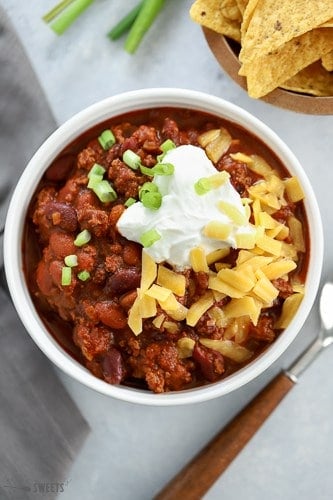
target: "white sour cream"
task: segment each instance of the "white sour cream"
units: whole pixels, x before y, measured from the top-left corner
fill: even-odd
[[[232,204],[236,208],[245,216],[245,208],[242,203],[240,196],[228,180],[221,186],[203,195],[198,195],[194,188],[195,182],[204,177],[209,177],[218,173],[202,148],[190,145],[184,145],[168,151],[163,160],[164,163],[170,163],[174,165],[174,174],[169,176],[155,176],[153,181],[158,187],[163,197],[161,207],[157,210],[152,210],[143,206],[139,201],[128,208],[121,216],[117,225],[119,232],[129,240],[139,242],[142,234],[152,229],[156,230],[161,238],[145,250],[157,263],[166,261],[178,269],[190,268],[189,253],[192,248],[199,246],[203,247],[206,254],[214,250],[227,247],[236,247],[235,235],[252,233],[255,229],[249,224],[238,226],[217,208],[217,203],[222,200]],[[203,233],[204,226],[211,221],[218,221],[232,225],[232,230],[228,238],[224,241],[208,238]]]

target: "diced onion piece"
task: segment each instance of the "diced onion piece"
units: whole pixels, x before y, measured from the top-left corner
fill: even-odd
[[[203,314],[212,306],[214,302],[214,298],[212,292],[208,290],[199,300],[192,304],[188,311],[186,319],[186,323],[190,326],[195,326]]]
[[[186,283],[186,279],[184,275],[175,272],[159,264],[157,275],[157,284],[158,284],[169,289],[174,293],[179,296],[184,296],[185,292]]]
[[[234,224],[241,225],[246,225],[248,221],[245,215],[238,210],[234,205],[228,202],[222,201],[217,202],[217,206],[220,211],[228,216]]]
[[[147,248],[151,246],[160,239],[161,239],[161,235],[154,229],[151,229],[142,234],[140,238],[140,242],[143,246]]]
[[[110,129],[107,129],[102,132],[98,138],[98,140],[100,144],[104,150],[108,150],[115,144],[116,140],[114,135]]]
[[[220,249],[216,250],[215,250],[206,255],[206,259],[208,266],[222,259],[228,255],[229,255],[230,251],[230,248],[228,247]]]
[[[283,304],[282,308],[282,312],[280,317],[275,324],[275,328],[282,329],[286,328],[294,317],[298,309],[303,298],[303,293],[295,293],[286,298]]]
[[[149,254],[143,250],[142,253],[142,262],[141,266],[142,268],[141,275],[140,290],[144,292],[149,288],[156,279],[157,271],[157,265]]]
[[[139,335],[142,331],[142,319],[140,311],[140,301],[139,292],[138,295],[129,311],[128,320],[128,325],[131,329],[135,335]]]
[[[162,302],[166,301],[172,292],[167,288],[159,286],[159,285],[154,284],[145,292],[148,296],[152,297],[157,300]]]
[[[61,278],[61,285],[64,286],[68,286],[71,284],[72,276],[72,272],[71,267],[64,266],[62,267]]]
[[[195,345],[195,341],[192,339],[188,337],[181,337],[177,342],[177,346],[178,354],[181,359],[186,358],[188,358],[192,356],[193,350]]]
[[[78,279],[79,279],[84,282],[88,280],[90,278],[90,274],[89,271],[85,270],[82,271],[77,274]]]
[[[227,318],[237,318],[243,316],[249,316],[253,324],[257,325],[261,309],[262,304],[258,301],[256,301],[253,297],[247,296],[237,299],[233,298],[224,308],[224,313]]]
[[[77,236],[74,241],[74,245],[78,247],[84,246],[86,244],[91,240],[91,236],[90,232],[86,229],[82,230]]]
[[[195,247],[190,250],[190,262],[191,266],[195,273],[196,272],[204,272],[208,273],[210,271],[209,270],[204,249],[201,247]]]
[[[200,341],[204,346],[210,348],[219,352],[224,356],[229,358],[238,363],[242,363],[246,361],[252,357],[253,352],[238,344],[230,340],[216,340],[205,338],[200,339]]]
[[[123,153],[123,157],[122,158],[124,163],[132,169],[135,170],[139,169],[141,165],[141,160],[140,156],[136,154],[136,153],[129,149]]]
[[[291,201],[295,203],[305,198],[304,192],[301,185],[296,177],[290,177],[292,178],[285,179],[284,182],[285,187],[288,197]]]
[[[78,260],[77,255],[73,254],[69,255],[67,255],[64,259],[66,266],[70,267],[74,267],[78,265]]]
[[[222,240],[222,241],[226,240],[229,236],[231,232],[231,225],[229,224],[225,224],[218,221],[211,221],[206,224],[206,225],[203,230],[203,233],[206,237],[214,239]]]

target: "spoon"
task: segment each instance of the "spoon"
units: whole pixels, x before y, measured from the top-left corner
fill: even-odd
[[[333,343],[333,282],[328,282],[323,285],[320,297],[319,306],[321,325],[319,333],[314,342],[307,348],[290,368],[280,373],[237,415],[231,421],[227,426],[223,429],[173,478],[153,500],[198,500],[203,496],[257,431],[289,391],[297,382],[301,374],[314,360],[323,349]]]

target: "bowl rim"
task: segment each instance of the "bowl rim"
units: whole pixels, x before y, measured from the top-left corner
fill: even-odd
[[[170,406],[196,403],[206,401],[226,394],[239,388],[257,377],[277,360],[292,342],[302,327],[313,305],[319,286],[323,260],[323,229],[318,205],[311,184],[298,160],[286,144],[263,122],[240,107],[221,98],[198,91],[179,88],[147,88],[126,92],[109,97],[92,105],[76,114],[54,131],[39,148],[28,163],[20,178],[12,195],[6,218],[4,237],[4,255],[5,271],[9,289],[16,310],[24,326],[37,345],[52,362],[65,373],[91,389],[108,396],[131,403],[155,406]],[[207,112],[239,124],[259,137],[281,160],[291,174],[297,174],[306,194],[305,207],[311,232],[311,248],[306,281],[311,284],[294,318],[289,326],[264,353],[243,368],[221,381],[196,388],[160,394],[156,394],[123,386],[111,385],[93,375],[66,352],[47,330],[36,312],[25,282],[22,257],[22,236],[25,215],[32,195],[45,170],[64,147],[86,130],[112,117],[118,116],[130,111],[164,106],[190,108]]]
[[[313,96],[278,88],[268,94],[260,98],[259,100],[284,109],[304,114],[321,115],[333,115],[333,96]],[[227,37],[208,28],[204,27],[202,29],[208,46],[223,70],[228,74],[231,79],[247,92],[246,78],[238,74],[240,67],[240,63],[229,43]]]

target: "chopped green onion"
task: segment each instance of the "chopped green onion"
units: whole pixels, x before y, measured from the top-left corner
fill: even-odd
[[[98,138],[98,140],[100,144],[104,150],[108,150],[115,144],[116,140],[114,135],[110,129],[107,129],[102,132]]]
[[[90,274],[89,271],[85,270],[84,270],[80,272],[79,272],[77,276],[81,281],[86,281],[90,278]]]
[[[125,49],[128,53],[133,54],[136,50],[141,42],[145,34],[148,30],[154,21],[160,11],[164,5],[164,0],[145,0],[131,28],[127,38],[125,42]]]
[[[102,166],[97,163],[95,163],[90,170],[88,174],[88,176],[89,180],[91,176],[99,176],[103,177],[103,176],[106,171],[106,169]]]
[[[149,208],[153,210],[156,210],[160,208],[162,201],[162,197],[161,193],[157,192],[145,192],[141,197],[141,201],[144,206],[144,207]]]
[[[140,169],[141,173],[147,176],[149,176],[153,177],[155,175],[153,169],[154,168],[145,167],[147,166],[140,165]]]
[[[160,150],[161,149],[163,153],[165,153],[172,149],[174,149],[176,148],[176,144],[170,139],[166,139],[160,146]]]
[[[165,176],[172,175],[174,172],[174,165],[170,163],[157,163],[153,168],[154,175],[160,175]]]
[[[94,190],[95,190],[96,186],[102,182],[103,178],[102,176],[98,175],[90,175],[89,181],[87,185],[88,188]]]
[[[62,267],[61,280],[61,285],[64,286],[69,286],[71,283],[72,274],[71,267],[64,266]]]
[[[43,16],[42,18],[47,24],[51,21],[56,17],[75,0],[63,0],[59,3]]]
[[[162,154],[158,155],[157,158],[158,162],[161,162],[165,156],[167,152],[171,150],[176,148],[176,144],[170,139],[166,139],[160,146],[161,151],[162,149]]]
[[[139,197],[140,201],[142,201],[142,197],[145,193],[154,192],[159,192],[158,187],[157,185],[152,182],[147,182],[143,184],[139,190]]]
[[[113,188],[107,180],[103,180],[99,182],[92,188],[94,192],[97,196],[101,202],[106,203],[111,202],[117,199],[117,194]]]
[[[141,157],[131,150],[127,149],[123,154],[122,158],[125,164],[134,170],[138,170],[141,165]]]
[[[74,245],[78,247],[80,247],[84,245],[90,241],[91,237],[91,236],[90,232],[86,229],[85,229],[79,233],[74,241]]]
[[[212,188],[211,184],[208,178],[201,178],[194,184],[194,188],[197,194],[201,196],[209,192]]]
[[[78,260],[77,255],[73,254],[69,255],[67,255],[64,259],[66,266],[70,267],[74,267],[78,265]]]
[[[80,15],[94,0],[75,0],[70,3],[66,10],[50,25],[52,30],[59,35],[63,34],[70,26]]]
[[[107,35],[111,40],[116,40],[120,38],[127,30],[129,30],[136,18],[143,4],[143,1],[141,1],[130,11],[111,29]]]
[[[148,176],[161,175],[172,175],[174,172],[174,167],[172,164],[168,163],[157,163],[154,167],[150,168],[141,165],[140,168],[141,173]]]
[[[161,238],[161,236],[155,229],[151,229],[141,235],[140,239],[140,243],[146,248],[151,246]]]
[[[136,203],[137,200],[135,198],[129,197],[131,198],[128,198],[124,204],[124,206],[128,208],[129,207]]]

